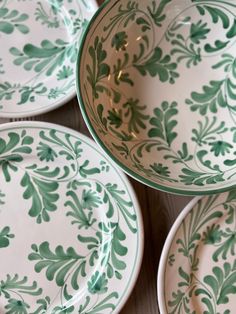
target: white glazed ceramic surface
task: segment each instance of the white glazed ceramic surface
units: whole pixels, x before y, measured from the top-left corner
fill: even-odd
[[[78,96],[84,117],[95,139],[114,160],[129,174],[142,182],[158,189],[181,194],[199,194],[212,193],[227,190],[236,184],[236,158],[235,154],[236,140],[236,72],[235,47],[236,29],[235,25],[236,5],[234,0],[178,0],[118,1],[114,0],[106,3],[93,18],[86,32],[81,48],[77,70],[78,82]]]
[[[126,177],[109,161],[90,139],[81,134],[57,125],[34,122],[22,122],[0,125],[0,259],[1,263],[0,282],[0,313],[17,314],[32,313],[36,314],[49,313],[91,313],[118,313],[131,292],[140,268],[143,246],[143,231],[141,214],[134,192]]]
[[[28,0],[24,1],[8,0],[0,1],[0,38],[1,42],[0,61],[0,117],[18,117],[35,115],[49,111],[65,103],[75,95],[75,64],[82,34],[91,18],[96,11],[97,5],[95,0],[50,0],[34,1]]]
[[[187,313],[202,314],[200,313],[229,314],[235,312],[236,278],[235,237],[236,229],[235,225],[236,217],[236,190],[202,198],[195,198],[183,211],[172,228],[165,244],[160,262],[158,278],[158,296],[161,314],[172,314]]]

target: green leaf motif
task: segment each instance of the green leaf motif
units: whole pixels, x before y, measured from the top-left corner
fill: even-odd
[[[137,229],[132,226],[132,223],[136,222],[137,218],[138,217],[134,214],[130,212],[130,208],[131,209],[133,205],[131,201],[127,201],[124,197],[125,195],[125,191],[121,190],[119,190],[117,185],[115,184],[108,184],[107,183],[106,188],[108,192],[112,197],[116,203],[117,206],[124,218],[130,230],[134,233],[138,232],[137,231]]]
[[[172,0],[161,0],[159,4],[159,6],[156,1],[152,1],[152,5],[147,7],[148,11],[154,22],[158,27],[161,27],[162,25],[162,21],[163,23],[166,18],[166,13],[165,15],[164,11],[166,7]]]
[[[3,228],[1,232],[0,230],[0,249],[3,248],[5,248],[9,246],[10,244],[10,239],[14,238],[15,237],[14,234],[10,234],[10,227],[7,226]]]
[[[55,211],[57,208],[56,203],[59,198],[59,194],[56,193],[57,188],[58,190],[59,184],[55,181],[46,181],[32,177],[26,172],[23,177],[21,181],[21,186],[25,188],[25,191],[22,197],[27,200],[30,199],[32,200],[32,204],[29,212],[29,216],[37,218],[37,223],[42,223],[42,221],[46,222],[50,221],[49,213]]]
[[[226,159],[224,162],[225,165],[231,167],[236,165],[236,158],[234,159]],[[236,156],[235,152],[234,155]]]
[[[229,17],[228,16],[220,7],[208,5],[201,5],[203,6],[198,5],[197,8],[200,14],[204,16],[206,13],[207,12],[209,13],[212,19],[212,22],[215,24],[221,21],[222,23],[223,28],[226,29],[229,27],[230,23]]]
[[[130,98],[123,106],[123,108],[127,111],[124,113],[124,117],[129,119],[128,122],[128,131],[130,132],[134,132],[139,133],[139,129],[146,129],[145,121],[149,119],[149,116],[143,113],[145,112],[146,106],[139,105],[139,100]]]
[[[20,88],[19,89],[20,97],[21,97],[19,102],[16,104],[21,105],[22,105],[28,102],[35,102],[35,96],[39,95],[45,95],[46,91],[47,93],[47,88],[43,83],[39,83],[34,86],[29,86],[25,85]]]
[[[44,143],[45,144],[39,146],[37,150],[39,150],[39,157],[43,158],[42,157],[42,151],[44,152],[43,156],[45,159],[46,155],[43,148],[43,151],[41,147],[45,148],[44,145],[49,146],[55,145],[62,148],[58,155],[65,156],[66,160],[69,161],[77,159],[80,157],[83,150],[81,148],[81,142],[78,140],[73,143],[72,143],[70,134],[66,134],[62,137],[60,132],[58,132],[54,129],[53,129],[48,132],[42,131],[39,132],[40,138],[48,144]],[[52,158],[51,153],[53,157],[57,157],[54,150],[53,154],[51,150],[50,155],[50,159]],[[46,149],[47,153],[49,152]]]
[[[101,294],[106,293],[108,289],[107,284],[108,284],[108,280],[106,278],[106,274],[104,273],[102,274],[97,271],[96,271],[94,275],[92,276],[90,281],[88,283],[88,289],[91,294]]]
[[[24,24],[21,23],[24,22],[30,17],[26,14],[21,14],[19,11],[15,10],[9,10],[9,9],[5,7],[1,7],[0,10],[0,32],[2,32],[5,34],[12,34],[15,30],[16,29],[23,34],[25,34],[29,33],[29,27]]]
[[[88,161],[90,160],[85,160],[83,164],[82,165],[81,164],[79,168],[79,172],[81,176],[81,177],[86,178],[91,175],[100,173],[100,169],[96,167],[90,168],[88,168],[90,162]]]
[[[110,301],[113,299],[118,299],[119,297],[118,293],[117,292],[113,292],[107,296],[103,299],[95,304],[92,308],[86,310],[86,313],[85,310],[88,306],[90,303],[90,299],[91,298],[87,297],[85,304],[80,306],[79,310],[79,314],[85,313],[88,314],[100,314],[107,310],[110,310],[110,312],[114,311],[116,307],[117,306]]]
[[[125,50],[126,44],[127,46],[127,41],[128,37],[125,31],[121,32],[119,32],[114,35],[111,42],[111,45],[113,48],[114,46],[117,51],[121,50]]]
[[[179,64],[182,60],[186,60],[186,65],[189,69],[192,65],[196,66],[202,60],[201,53],[201,48],[197,47],[196,48],[192,42],[188,46],[186,39],[180,34],[178,34],[175,39],[172,40],[171,43],[173,47],[171,51],[171,56],[176,55],[178,55],[177,60]]]
[[[63,1],[65,0],[50,0],[50,2],[51,8],[54,14],[56,15],[60,13],[63,5]]]
[[[210,196],[205,204],[201,202],[203,201],[199,201],[197,207],[197,211],[192,210],[190,213],[190,219],[189,228],[187,228],[188,222],[183,221],[183,226],[182,224],[183,232],[183,238],[178,239],[176,243],[180,245],[179,246],[178,252],[183,254],[184,256],[189,258],[191,269],[194,271],[198,269],[198,264],[199,260],[198,260],[196,255],[197,247],[197,243],[202,238],[199,232],[200,228],[209,223],[215,219],[218,219],[222,217],[222,212],[218,210],[212,210],[212,206],[217,198],[217,196]]]
[[[162,166],[164,165],[160,163],[156,164],[158,163],[153,163],[155,164],[149,166],[154,170],[152,171],[154,171],[159,175],[164,177],[168,177],[170,176],[170,172],[168,167]]]
[[[194,111],[199,111],[201,115],[205,115],[206,114],[208,110],[213,113],[217,113],[218,109],[217,106],[225,108],[227,106],[227,102],[225,98],[224,90],[224,86],[225,80],[220,80],[222,81],[210,81],[210,84],[206,86],[203,86],[203,92],[201,93],[193,92],[191,95],[192,100],[186,99],[186,103],[191,106],[191,110]]]
[[[227,256],[230,254],[232,256],[234,256],[236,251],[235,252],[236,240],[236,233],[228,228],[227,228],[225,232],[223,232],[222,237],[223,238],[227,239],[223,241],[218,246],[218,248],[214,253],[212,257],[215,262],[217,262],[219,261],[219,257],[222,256],[223,260],[227,260]]]
[[[103,28],[104,32],[107,33],[105,37],[102,38],[102,42],[105,42],[108,38],[115,27],[117,25],[123,25],[124,29],[125,28],[130,24],[128,23],[134,22],[137,14],[137,12],[139,9],[139,5],[137,2],[133,1],[128,1],[126,7],[122,6],[124,5],[122,4],[118,7],[118,11],[116,15],[115,15],[111,18],[109,23]]]
[[[213,164],[213,161],[209,160],[211,159],[206,159],[209,158],[208,155],[209,152],[206,150],[199,150],[196,155],[198,159],[201,164],[202,165],[206,168],[208,168],[208,171],[214,171],[219,174],[223,173],[220,168],[218,164]]]
[[[185,293],[180,290],[176,291],[178,292],[173,292],[172,296],[173,298],[172,300],[168,301],[168,306],[173,309],[168,313],[170,314],[180,314],[183,310],[185,314],[186,313],[190,313],[189,304],[189,299],[186,295],[185,297]]]
[[[27,303],[21,300],[10,298],[9,300],[8,298],[8,303],[5,307],[6,311],[6,314],[27,314],[28,311],[30,307]]]
[[[226,35],[228,39],[229,38],[230,39],[236,36],[236,19],[234,19],[234,22],[229,30]]]
[[[77,51],[77,46],[73,43],[68,43],[58,38],[54,43],[49,40],[43,40],[40,47],[35,46],[31,44],[26,44],[23,48],[22,53],[18,48],[14,47],[10,48],[10,53],[17,58],[13,61],[15,65],[19,66],[23,65],[24,69],[28,71],[34,70],[36,73],[40,73],[45,72],[47,76],[51,76],[57,68],[63,65],[66,59],[73,63],[76,61]]]
[[[217,139],[225,133],[228,129],[223,121],[218,124],[217,118],[214,116],[211,121],[208,117],[205,117],[205,122],[202,121],[198,121],[198,129],[193,129],[192,132],[193,136],[192,137],[192,141],[196,142],[198,146],[201,146],[206,144],[213,145],[214,147],[213,143],[217,143]],[[214,148],[213,151],[215,151]]]
[[[33,151],[32,150],[29,145],[34,141],[31,137],[23,136],[21,139],[18,133],[13,132],[9,132],[8,135],[8,141],[0,137],[0,166],[2,169],[3,174],[6,181],[6,182],[10,182],[11,178],[10,171],[16,172],[18,169],[17,164],[21,162],[23,158],[22,154],[29,154]]]
[[[46,25],[49,28],[58,28],[60,25],[59,21],[57,16],[51,16],[50,13],[48,13],[41,2],[38,2],[38,6],[36,9],[35,13],[36,21],[40,21],[42,25]]]
[[[113,232],[112,242],[111,249],[111,260],[112,264],[116,270],[122,271],[123,270],[126,268],[126,263],[120,259],[118,258],[121,257],[122,257],[126,255],[128,251],[127,247],[125,247],[122,243],[126,238],[126,236],[122,230],[121,229],[119,225],[115,225],[114,224],[115,228]]]
[[[45,162],[53,161],[58,157],[57,153],[55,151],[52,147],[45,143],[41,142],[40,142],[37,148],[38,152],[37,156],[38,156],[41,161],[47,161]]]
[[[181,182],[185,183],[185,185],[190,185],[203,186],[206,184],[213,185],[220,182],[224,182],[224,177],[223,179],[224,174],[223,172],[217,171],[214,173],[209,173],[192,170],[187,168],[183,168],[182,171],[183,174],[179,176],[181,180]]]
[[[76,18],[76,19],[72,21],[71,18],[68,18],[69,21],[68,24],[71,25],[70,28],[71,35],[73,35],[74,36],[77,32],[85,30],[89,23],[89,22],[86,18],[82,19],[80,18]]]
[[[222,239],[223,232],[224,231],[220,230],[220,225],[216,225],[214,224],[210,226],[207,226],[207,228],[205,232],[203,232],[203,236],[204,236],[203,240],[204,244],[212,245],[213,244],[220,243]]]
[[[2,168],[3,174],[5,178],[6,182],[10,182],[11,181],[10,170],[16,172],[18,169],[16,165],[16,164],[21,162],[23,159],[21,155],[17,154],[7,156],[5,156],[4,159],[0,159],[0,167]]]
[[[206,44],[205,47],[205,51],[209,53],[211,53],[218,52],[218,51],[223,49],[227,47],[227,45],[231,42],[229,41],[223,42],[219,40],[216,40],[214,44],[214,46],[210,45],[211,44]]]
[[[57,246],[54,254],[51,250],[48,242],[44,242],[38,246],[36,245],[32,245],[33,252],[28,257],[30,261],[36,261],[35,268],[35,272],[39,273],[44,269],[46,269],[46,278],[50,281],[55,280],[56,284],[61,288],[65,283],[67,276],[70,275],[72,288],[75,290],[79,290],[78,281],[78,277],[80,274],[84,278],[86,275],[85,269],[86,263],[84,257],[76,253],[74,249],[70,246],[65,252],[62,246]]]
[[[120,110],[112,108],[113,109],[108,111],[108,115],[107,120],[109,121],[110,125],[114,126],[115,128],[119,128],[123,123],[122,115],[122,111],[123,110],[119,109]],[[103,108],[99,107],[98,110],[101,110],[102,108],[101,114],[102,114]],[[106,119],[104,118],[102,118],[102,116],[101,117],[101,122],[102,120],[102,119]],[[101,104],[100,106],[102,106]]]
[[[91,189],[89,190],[83,190],[82,195],[82,205],[84,209],[87,209],[91,211],[95,209],[95,208],[99,208],[99,207],[102,203],[101,199],[97,192],[98,191],[94,191]]]
[[[42,294],[42,289],[37,287],[39,286],[37,284],[34,280],[32,284],[32,285],[27,284],[28,280],[27,276],[22,278],[23,279],[19,279],[19,275],[17,274],[12,277],[9,275],[7,275],[6,281],[2,280],[0,282],[0,296],[3,295],[8,299],[11,297],[12,293],[15,295],[14,292],[16,292],[33,296],[38,296]]]
[[[90,256],[89,261],[90,266],[95,266],[95,260],[98,260],[100,255],[102,257],[101,261],[101,265],[106,269],[106,277],[111,278],[115,275],[118,280],[122,280],[122,274],[120,273],[126,269],[126,264],[123,260],[123,257],[127,255],[128,249],[123,243],[126,239],[126,235],[124,233],[121,229],[118,223],[112,222],[108,224],[104,223],[98,223],[99,231],[96,232],[96,237],[86,237],[78,234],[78,240],[83,243],[87,243],[87,247],[90,252]],[[105,274],[103,279],[102,282],[105,281]],[[90,288],[93,287],[91,283]]]
[[[74,73],[74,71],[72,67],[63,65],[63,66],[59,71],[57,74],[57,80],[65,80],[69,78],[67,77],[71,77]]]
[[[234,56],[230,54],[226,53],[222,54],[222,60],[221,60],[211,68],[216,69],[218,69],[222,67],[224,68],[224,72],[227,73],[232,73],[234,78],[236,78],[236,61]]]
[[[235,102],[236,98],[236,86],[235,82],[236,74],[236,62],[234,56],[226,53],[222,55],[222,60],[220,61],[211,68],[218,69],[223,67],[226,74],[225,77],[220,80],[216,81],[210,81],[208,85],[203,86],[203,92],[199,93],[195,92],[191,93],[191,99],[186,99],[186,104],[190,105],[192,111],[199,111],[201,115],[205,115],[209,111],[213,113],[217,113],[219,107],[223,108],[227,108],[233,115],[236,110]]]
[[[183,143],[182,146],[182,150],[180,150],[178,151],[178,155],[179,155],[182,161],[191,161],[193,159],[193,155],[189,154],[187,143]],[[173,163],[177,163],[179,162],[179,158],[178,160],[174,160]]]
[[[93,216],[93,212],[91,207],[89,205],[90,209],[90,213],[86,213],[85,209],[82,202],[79,199],[76,193],[72,191],[67,191],[67,196],[71,197],[71,200],[68,200],[65,204],[66,208],[68,206],[70,207],[72,211],[67,212],[66,216],[72,217],[74,219],[72,222],[73,225],[76,224],[78,225],[78,229],[82,229],[83,228],[87,229],[91,227],[96,221],[96,220]],[[100,201],[97,197],[95,201],[93,199],[93,206],[95,203],[95,207],[99,201],[100,205]]]
[[[4,82],[0,83],[0,100],[11,100],[13,95],[16,91],[17,87],[18,88],[20,87],[16,84],[12,84],[8,82]]]
[[[231,13],[234,17],[235,16],[233,12],[225,6],[225,7],[220,4],[222,3],[217,3],[213,5],[209,4],[207,5],[197,5],[197,8],[200,14],[203,16],[208,12],[210,15],[214,24],[221,22],[224,29],[228,29],[228,32],[226,33],[226,37],[231,40],[236,34],[235,19],[230,28],[230,17]],[[226,41],[216,40],[213,47],[211,44],[206,44],[205,47],[206,52],[211,53],[217,52],[225,48],[230,42],[230,40]],[[225,4],[227,5],[231,5],[230,3],[226,2]]]
[[[74,87],[74,79],[69,80],[71,81],[67,80],[69,81],[64,85],[58,87],[52,88],[50,90],[47,96],[49,100],[50,99],[56,99],[62,96],[66,96],[67,95],[67,91]]]
[[[166,142],[168,146],[170,146],[177,136],[177,134],[178,133],[174,132],[174,129],[177,125],[177,121],[173,119],[178,113],[177,104],[178,103],[174,102],[170,104],[165,101],[161,104],[161,108],[155,108],[154,111],[154,115],[156,116],[150,119],[150,124],[155,128],[151,128],[148,134],[151,138],[157,137]]]
[[[226,204],[230,203],[231,202],[235,202],[236,200],[236,190],[234,189],[230,191],[229,190],[228,198],[227,196]]]
[[[99,84],[102,78],[107,77],[110,73],[110,67],[104,62],[107,56],[107,54],[105,50],[103,50],[103,46],[101,42],[97,36],[94,41],[94,45],[89,47],[89,54],[92,60],[92,66],[87,65],[86,67],[87,73],[87,79],[92,88],[94,98],[98,98],[99,97],[99,93],[104,91],[107,89],[101,84]]]
[[[218,141],[210,143],[211,147],[211,152],[214,152],[214,154],[217,158],[220,155],[224,156],[229,153],[232,151],[230,150],[234,147],[229,143],[225,141],[219,140]]]
[[[144,76],[148,74],[153,77],[157,76],[158,75],[161,82],[165,82],[169,81],[169,83],[174,84],[175,80],[175,79],[179,77],[179,74],[175,71],[177,68],[177,64],[173,62],[171,62],[171,57],[168,55],[163,56],[163,52],[161,48],[157,46],[154,50],[152,55],[148,60],[141,64],[135,63],[133,65],[140,73],[140,74]]]
[[[47,310],[50,304],[50,298],[46,296],[44,299],[38,299],[36,303],[37,303],[38,307],[32,314],[40,314]]]
[[[232,265],[226,262],[223,266],[223,269],[217,266],[212,269],[213,274],[212,275],[208,275],[204,277],[204,282],[211,290],[217,305],[223,304],[227,304],[229,301],[229,295],[233,294],[234,296],[236,293],[236,262]],[[196,290],[195,293],[197,295],[203,294],[208,296],[209,298],[209,293],[203,288]]]
[[[124,58],[123,62],[120,58],[117,59],[117,63],[113,66],[113,73],[110,74],[114,75],[114,78],[115,84],[119,86],[121,82],[128,84],[131,86],[135,85],[134,84],[133,80],[130,78],[130,74],[125,70],[128,65],[129,59],[129,54],[127,53],[124,54]],[[114,97],[114,102],[115,100],[115,95]]]
[[[210,31],[209,27],[208,29],[207,27],[207,23],[205,23],[201,20],[194,24],[194,23],[191,25],[190,32],[191,35],[190,36],[191,39],[194,44],[199,44],[201,40],[203,40],[207,38],[207,36],[206,36]]]

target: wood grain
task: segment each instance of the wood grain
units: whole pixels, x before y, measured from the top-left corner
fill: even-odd
[[[163,245],[169,230],[180,212],[190,200],[190,197],[185,197],[172,195],[160,192],[151,188],[147,187],[132,179],[130,180],[137,194],[142,212],[144,223],[145,240],[144,257],[140,273],[134,289],[126,304],[120,313],[123,314],[159,314],[157,302],[156,280],[157,276],[158,265]],[[59,124],[71,128],[89,136],[89,132],[82,118],[78,103],[76,97],[67,104],[58,109],[46,114],[31,118],[19,119],[0,119],[0,124],[6,122],[24,120],[31,120],[44,121]],[[103,1],[99,0],[100,5]]]

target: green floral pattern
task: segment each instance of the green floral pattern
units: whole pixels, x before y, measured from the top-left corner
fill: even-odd
[[[236,165],[235,150],[236,134],[235,130],[236,116],[235,102],[236,98],[236,63],[234,53],[236,30],[235,26],[236,6],[232,1],[176,0],[160,0],[143,2],[126,0],[121,3],[117,1],[107,4],[104,10],[108,14],[99,14],[87,32],[78,69],[81,83],[79,87],[79,95],[81,107],[95,137],[123,167],[126,171],[145,183],[160,189],[181,193],[198,194],[224,189],[235,184]],[[216,31],[221,30],[220,39],[216,40]],[[170,9],[175,6],[179,9],[176,11]],[[193,78],[193,85],[189,81],[189,77]]]
[[[183,220],[173,238],[168,254],[164,271],[165,307],[165,311],[170,314],[185,313],[209,313],[215,314],[222,313],[227,314],[234,313],[234,303],[236,291],[236,283],[235,236],[236,231],[235,226],[236,193],[233,189],[231,192],[203,198],[196,203]]]
[[[89,140],[75,133],[36,124],[29,126],[2,127],[0,131],[0,175],[2,184],[0,194],[1,217],[0,236],[0,258],[3,264],[0,281],[0,304],[7,314],[39,314],[49,311],[53,313],[108,313],[115,312],[123,298],[123,293],[129,286],[139,262],[141,236],[140,231],[140,220],[134,207],[131,190],[114,167],[97,151]],[[19,254],[20,262],[12,274],[11,262],[20,242],[25,243]],[[12,206],[12,197],[20,200]],[[12,216],[18,223],[14,224]],[[93,159],[86,159],[91,155]]]
[[[89,0],[89,7],[82,2],[77,0],[34,1],[28,0],[17,3],[8,0],[0,2],[0,32],[3,42],[0,61],[0,75],[4,73],[0,80],[0,116],[7,116],[28,115],[42,112],[65,102],[66,97],[73,95],[75,88],[75,79],[74,72],[78,49],[80,40],[89,20],[95,11],[97,6],[94,0]],[[21,39],[18,39],[20,33]]]
[[[10,234],[10,228],[8,227],[4,227],[0,232],[0,248],[8,247],[10,243],[10,239],[15,237],[14,236],[13,234]]]

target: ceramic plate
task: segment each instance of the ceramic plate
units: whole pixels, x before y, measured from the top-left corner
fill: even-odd
[[[126,177],[104,156],[90,139],[71,130],[53,124],[22,122],[2,125],[0,129],[0,250],[1,270],[0,277],[0,312],[9,314],[44,313],[91,313],[118,313],[131,291],[139,271],[142,254],[143,238],[142,222],[138,204],[134,192]]]
[[[94,137],[97,141],[127,173],[144,183],[164,191],[191,195],[221,192],[227,190],[236,184],[236,158],[235,154],[236,138],[236,73],[235,50],[236,28],[235,24],[236,8],[235,0],[178,0],[118,1],[114,0],[106,3],[92,20],[82,43],[77,70],[78,80],[78,95],[83,114]]]
[[[236,213],[236,190],[232,190],[231,192],[205,197],[201,199],[195,198],[184,210],[174,225],[169,235],[164,248],[160,264],[158,282],[158,288],[161,313],[166,314],[193,313],[198,314],[202,313],[207,314],[226,314],[235,313],[236,281],[236,259],[235,255]]]
[[[47,0],[33,1],[29,0],[23,1],[4,0],[0,2],[0,37],[1,41],[0,64],[0,117],[18,117],[35,115],[49,111],[65,103],[75,95],[75,63],[82,34],[87,25],[89,20],[97,9],[97,5],[95,0]]]

